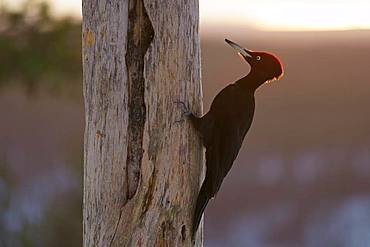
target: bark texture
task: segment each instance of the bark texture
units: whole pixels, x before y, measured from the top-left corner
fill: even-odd
[[[202,115],[202,94],[200,78],[200,51],[198,23],[199,19],[198,0],[183,1],[179,0],[83,0],[83,67],[86,120],[84,156],[84,174],[83,241],[85,247],[98,246],[202,246],[201,235],[197,236],[195,243],[191,242],[192,215],[200,181],[204,158],[202,145],[198,136],[187,121],[182,123],[175,123],[180,117],[181,113],[174,101],[180,100],[186,102],[194,113]]]

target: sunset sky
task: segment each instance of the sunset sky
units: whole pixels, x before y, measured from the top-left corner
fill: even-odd
[[[228,25],[240,25],[260,30],[275,31],[297,31],[320,30],[338,30],[361,29],[370,29],[370,0],[282,0],[278,1],[274,0],[258,0],[253,1],[249,0],[200,0],[201,25],[206,26],[216,26],[221,24]],[[81,16],[81,0],[49,0],[52,4],[54,13]],[[4,0],[12,5],[15,5],[24,0]]]

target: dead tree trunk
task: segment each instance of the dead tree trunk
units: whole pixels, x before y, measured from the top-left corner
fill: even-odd
[[[187,102],[193,112],[200,115],[202,111],[201,101],[202,95],[200,79],[200,53],[198,23],[198,0],[183,1],[179,0],[83,0],[83,68],[86,121],[84,156],[84,170],[83,241],[85,247],[100,246],[192,246],[191,237],[191,222],[203,164],[203,151],[199,137],[187,122],[175,123],[181,113],[174,101],[181,100]],[[202,246],[202,240],[198,234],[195,245]]]

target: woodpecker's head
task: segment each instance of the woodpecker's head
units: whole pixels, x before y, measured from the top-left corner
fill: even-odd
[[[227,39],[224,40],[232,47],[237,50],[239,55],[246,61],[250,64],[251,68],[251,73],[253,73],[263,80],[267,82],[273,81],[279,79],[283,76],[283,68],[281,63],[277,57],[271,54],[264,52],[256,52],[248,50],[233,42]]]

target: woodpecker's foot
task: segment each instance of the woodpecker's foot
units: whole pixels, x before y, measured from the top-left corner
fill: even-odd
[[[181,116],[180,120],[176,120],[175,123],[180,123],[184,121],[185,119],[185,117],[187,117],[191,115],[191,113],[185,103],[181,101],[175,101],[174,103],[178,105],[180,108],[182,113]]]

